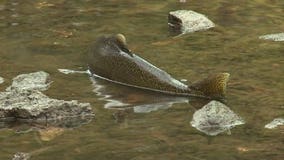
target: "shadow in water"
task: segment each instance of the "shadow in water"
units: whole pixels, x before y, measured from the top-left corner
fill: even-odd
[[[158,110],[163,109],[167,109],[171,107],[175,104],[182,103],[189,103],[191,107],[193,107],[195,111],[190,125],[200,131],[210,136],[214,136],[226,131],[230,134],[230,129],[238,125],[244,124],[244,121],[228,107],[224,104],[218,101],[212,100],[213,101],[198,98],[184,97],[173,96],[145,90],[135,88],[113,83],[96,77],[90,77],[93,84],[94,90],[93,90],[100,98],[98,99],[105,101],[104,108],[117,110],[113,115],[117,122],[124,122],[128,114],[132,112],[137,113],[147,113]]]
[[[168,95],[152,91],[145,90],[132,87],[125,86],[106,81],[96,77],[90,77],[93,84],[94,90],[93,90],[100,98],[98,99],[105,101],[104,108],[108,109],[127,110],[132,110],[136,113],[147,113],[158,110],[163,109],[167,109],[175,104],[182,103],[190,103],[194,104],[194,107],[199,108],[208,102],[208,100],[197,98],[183,97],[171,95]]]
[[[0,119],[0,129],[8,128],[11,129],[15,130],[17,132],[28,132],[32,130],[42,129],[46,129],[51,127],[54,128],[54,127],[59,128],[65,129],[72,128],[76,128],[89,123],[94,119],[94,115],[87,115],[85,116],[80,116],[64,117],[56,119],[43,120],[39,120],[35,119],[36,120],[31,120],[15,118],[10,118]]]

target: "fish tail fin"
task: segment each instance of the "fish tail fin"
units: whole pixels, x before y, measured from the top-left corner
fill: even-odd
[[[218,99],[222,100],[225,98],[226,92],[227,83],[229,79],[230,74],[228,73],[219,73],[217,74],[216,74],[209,76],[208,77],[191,85],[190,88],[198,92],[200,92],[206,96],[211,98],[214,99]]]

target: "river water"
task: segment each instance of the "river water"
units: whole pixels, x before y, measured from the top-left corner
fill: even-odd
[[[284,126],[270,130],[263,127],[276,118],[284,116],[284,56],[284,43],[258,39],[260,35],[283,32],[284,24],[284,0],[247,0],[231,1],[224,0],[208,1],[189,1],[182,3],[177,0],[142,1],[124,0],[120,1],[116,0],[97,1],[85,0],[24,0],[0,0],[0,76],[5,78],[5,83],[0,85],[0,89],[4,90],[9,85],[12,78],[19,74],[42,70],[50,73],[53,82],[51,88],[45,92],[50,97],[59,99],[70,100],[74,99],[91,104],[96,116],[92,121],[75,128],[54,129],[52,138],[43,138],[43,134],[35,129],[28,132],[16,132],[24,126],[17,126],[7,127],[0,130],[0,159],[11,159],[16,152],[27,152],[32,155],[32,159],[41,160],[58,159],[73,160],[97,159],[150,160],[154,159],[233,160],[269,159],[274,160],[284,159]],[[86,74],[62,74],[56,69],[63,68],[78,70],[86,70],[85,56],[91,43],[100,35],[122,33],[126,36],[130,49],[137,54],[179,79],[187,79],[189,83],[203,78],[210,74],[220,72],[227,72],[231,74],[227,92],[227,106],[245,120],[245,124],[233,128],[229,134],[225,132],[216,136],[208,136],[192,127],[190,123],[194,112],[198,109],[199,103],[192,99],[165,96],[124,87],[100,80],[91,80]],[[181,9],[192,10],[204,14],[216,24],[215,28],[205,31],[196,32],[178,37],[173,38],[168,31],[167,20],[167,12]]]

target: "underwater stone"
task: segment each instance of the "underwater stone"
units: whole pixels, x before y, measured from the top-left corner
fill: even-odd
[[[193,32],[202,30],[206,30],[210,28],[215,27],[215,24],[205,16],[202,14],[189,10],[176,10],[178,11],[173,11],[169,12],[168,19],[168,23],[171,30],[175,32],[179,32],[183,34]]]
[[[284,33],[278,33],[274,34],[271,34],[260,36],[259,39],[269,40],[278,41],[284,41]]]
[[[275,128],[280,125],[284,125],[284,118],[277,118],[275,119],[271,122],[265,125],[265,128],[271,129]]]
[[[4,82],[4,78],[0,77],[0,84]]]
[[[217,135],[222,132],[227,131],[234,127],[235,126],[239,125],[244,124],[244,120],[233,112],[233,111],[224,104],[220,102],[216,101],[212,100],[214,101],[211,101],[202,108],[198,110],[194,113],[192,121],[191,120],[191,125],[200,131],[208,135],[214,136]]]
[[[68,101],[53,99],[45,95],[41,91],[46,90],[49,86],[49,74],[45,72],[41,71],[28,74],[23,74],[18,76],[14,78],[11,86],[6,89],[6,92],[0,92],[0,118],[7,118],[12,117],[18,119],[31,120],[35,121],[61,119],[68,117],[84,116],[93,114],[92,110],[89,103],[80,103],[76,100]]]
[[[11,160],[26,160],[30,159],[31,155],[28,153],[21,152],[17,152],[13,157],[13,159]]]

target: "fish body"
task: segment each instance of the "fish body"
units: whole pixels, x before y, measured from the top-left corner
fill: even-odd
[[[190,86],[187,85],[174,78],[169,74],[129,50],[127,46],[125,37],[121,34],[100,37],[94,44],[91,49],[88,55],[88,63],[91,73],[97,76],[110,81],[121,84],[144,89],[176,95],[191,96],[201,97],[208,98],[224,97],[224,91],[229,75],[228,73],[222,73],[209,77]]]

